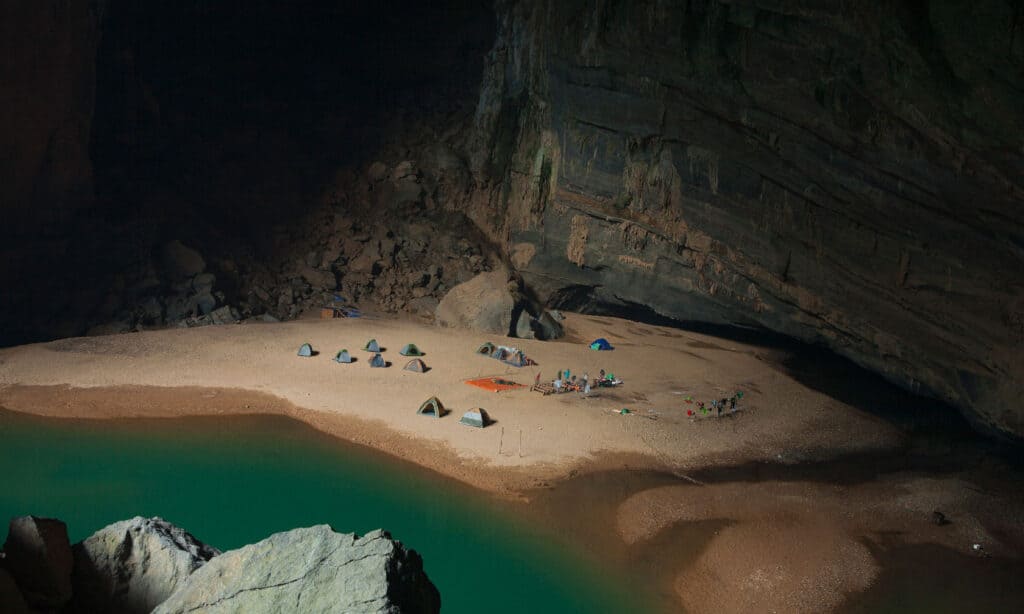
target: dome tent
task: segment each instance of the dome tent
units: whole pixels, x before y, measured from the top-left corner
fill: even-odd
[[[411,360],[405,365],[404,370],[409,371],[420,373],[424,373],[429,369],[421,359],[416,358],[416,359]]]
[[[445,411],[443,405],[438,398],[435,396],[429,399],[422,404],[417,411],[417,414],[430,416],[432,417],[439,418],[444,415]]]
[[[424,355],[414,343],[408,343],[400,350],[400,354],[404,356],[422,356]]]
[[[473,408],[463,414],[459,422],[462,424],[478,428],[484,428],[491,421],[486,411],[482,408]]]

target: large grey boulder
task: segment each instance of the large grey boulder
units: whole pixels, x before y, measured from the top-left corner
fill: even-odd
[[[510,281],[507,273],[503,271],[481,273],[469,280],[452,288],[441,301],[436,310],[436,321],[443,326],[467,328],[481,332],[508,335],[511,327],[513,310],[516,300],[511,290],[516,287],[515,282]]]
[[[424,573],[420,556],[390,538],[388,534],[379,530],[363,536],[336,533],[326,524],[274,534],[261,542],[221,554],[191,575],[180,589],[154,610],[154,614],[273,612],[407,613],[440,611],[440,594]]]
[[[135,518],[115,523],[101,529],[74,547],[74,604],[76,611],[95,612],[147,613],[164,601],[197,569],[219,553],[216,549],[203,544],[187,532],[159,518]]]
[[[199,252],[185,245],[178,240],[174,240],[162,246],[162,262],[165,270],[173,280],[183,280],[191,278],[205,271],[206,265],[205,261]]]
[[[10,521],[8,537],[4,545],[5,566],[14,578],[25,600],[30,607],[41,610],[58,609],[68,602],[72,593],[71,575],[72,569],[72,555],[65,524],[59,520],[29,516],[15,517]]]

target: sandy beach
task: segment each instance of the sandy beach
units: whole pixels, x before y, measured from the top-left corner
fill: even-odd
[[[70,339],[0,350],[0,406],[14,411],[50,416],[86,418],[137,417],[273,413],[298,418],[327,433],[390,453],[498,495],[526,500],[553,482],[589,473],[625,469],[663,472],[682,478],[678,485],[643,488],[627,494],[612,513],[617,549],[652,546],[670,527],[711,520],[728,523],[691,561],[675,561],[666,553],[661,577],[688,611],[819,611],[837,608],[847,595],[868,588],[880,570],[865,541],[878,532],[901,531],[907,543],[935,543],[965,552],[980,541],[994,554],[1013,556],[1023,542],[1019,497],[1010,501],[977,491],[955,475],[932,479],[896,474],[865,484],[842,486],[802,481],[708,484],[690,476],[696,470],[757,462],[796,465],[858,454],[891,452],[901,446],[901,433],[891,424],[801,384],[779,367],[772,350],[689,332],[611,318],[568,314],[566,340],[549,342],[502,338],[394,319],[303,320],[279,324],[248,324]],[[574,393],[544,396],[528,389],[538,372],[549,381],[560,368],[595,378],[602,368],[625,381],[620,388],[595,390],[588,398]],[[737,413],[718,418],[687,415],[686,397],[707,401],[732,395],[744,391]],[[473,352],[484,340],[520,348],[539,365],[516,369]],[[528,386],[497,394],[464,384],[465,379],[496,375]],[[405,372],[400,347],[413,342],[425,353],[426,373]],[[482,430],[459,425],[458,418],[471,407],[484,407],[496,422]],[[451,412],[439,421],[416,414],[419,404],[435,394]],[[363,344],[377,338],[391,367],[371,370]],[[947,531],[928,523],[932,510],[942,508],[959,520]],[[590,350],[586,341],[605,336],[616,348],[608,353]],[[354,364],[336,364],[331,358],[344,347],[358,358]],[[319,354],[305,359],[295,354],[308,341]]]

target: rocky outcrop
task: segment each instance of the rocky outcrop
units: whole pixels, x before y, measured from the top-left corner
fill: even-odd
[[[985,427],[1024,436],[1024,352],[1024,151],[1024,108],[1019,104],[1024,85],[1024,9],[1010,2],[926,2],[670,1],[509,0],[496,3],[500,30],[486,68],[468,157],[478,188],[473,198],[457,204],[498,242],[533,290],[549,302],[585,310],[642,308],[673,319],[765,328],[831,349],[907,388],[954,404]]]
[[[25,602],[33,609],[44,610],[53,610],[61,608],[70,600],[72,593],[71,575],[72,571],[72,554],[65,524],[59,520],[29,516],[11,519],[7,539],[4,545],[4,565],[16,582]]]
[[[154,610],[154,614],[182,614],[200,609],[211,614],[222,612],[390,612],[440,612],[440,595],[425,574],[418,554],[405,548],[382,531],[375,531],[363,536],[335,533],[327,524],[278,533],[258,543],[223,553],[195,572],[176,593]]]
[[[73,547],[73,562],[64,522],[28,516],[12,519],[4,553],[0,551],[0,611],[16,614],[29,611],[108,612],[112,614],[210,612],[309,612],[439,613],[441,596],[424,571],[421,557],[379,529],[361,537],[354,534],[339,534],[325,524],[278,533],[252,545],[222,553],[162,519],[137,517],[109,525]]]
[[[218,550],[200,542],[189,533],[159,518],[136,517],[104,527],[74,547],[73,610],[83,612],[118,612],[126,614],[147,614],[179,588],[194,571],[219,554]]]
[[[29,614],[31,611],[25,601],[13,577],[4,568],[0,567],[0,611],[10,614]]]

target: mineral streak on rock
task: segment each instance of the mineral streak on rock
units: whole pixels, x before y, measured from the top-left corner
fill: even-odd
[[[1023,37],[1019,33],[1020,9],[1001,2],[903,4],[856,2],[608,2],[521,0],[497,3],[498,35],[486,65],[471,145],[471,166],[478,179],[494,185],[469,215],[507,245],[524,279],[543,299],[573,291],[584,307],[642,306],[677,320],[759,326],[829,348],[907,388],[957,405],[984,427],[1024,435],[1024,354],[1020,350],[1024,296],[1024,174]]]

